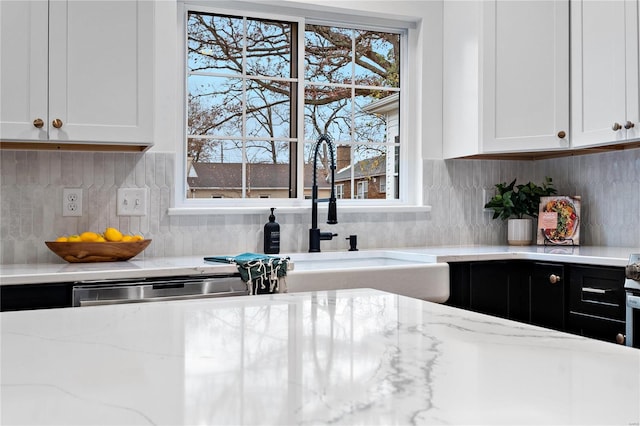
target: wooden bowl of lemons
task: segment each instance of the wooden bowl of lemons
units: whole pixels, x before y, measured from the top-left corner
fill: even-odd
[[[78,235],[73,235],[66,237],[60,237],[55,241],[45,241],[46,246],[57,255],[66,261],[72,263],[109,262],[130,260],[141,252],[151,243],[152,239],[145,239],[139,235],[126,235],[114,228],[108,228],[101,234],[88,231]]]

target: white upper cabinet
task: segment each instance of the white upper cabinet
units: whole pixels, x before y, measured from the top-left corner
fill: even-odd
[[[494,1],[444,1],[444,64],[443,101],[444,105],[443,150],[445,158],[450,158],[483,154],[563,150],[569,148],[569,1],[540,0],[524,1]]]
[[[571,79],[572,93],[572,146],[583,147],[623,142],[640,138],[640,110],[638,54],[639,40],[639,13],[638,0],[571,0],[572,67]]]
[[[0,139],[31,140],[48,140],[47,123],[48,119],[47,110],[48,77],[47,73],[48,63],[48,1],[0,1]]]
[[[48,141],[60,142],[150,145],[153,138],[153,2],[144,0],[106,1],[4,1],[0,2],[2,48],[1,57],[1,79],[2,101],[0,138],[5,141]]]

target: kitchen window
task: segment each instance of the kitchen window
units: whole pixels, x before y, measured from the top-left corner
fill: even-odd
[[[313,175],[313,147],[320,134],[329,134],[336,146],[336,183],[341,188],[340,201],[362,203],[361,180],[373,179],[391,183],[380,198],[388,204],[401,202],[402,180],[408,166],[401,162],[405,143],[400,131],[403,127],[401,108],[407,29],[337,23],[292,17],[287,19],[261,14],[221,13],[210,8],[193,6],[185,9],[185,146],[184,171],[188,201],[201,204],[206,199],[214,206],[244,206],[261,205],[259,200],[268,191],[271,204],[285,206],[293,201],[309,199]],[[329,153],[324,146],[320,151],[317,172],[320,197],[329,196]]]

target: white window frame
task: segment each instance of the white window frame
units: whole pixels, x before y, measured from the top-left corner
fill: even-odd
[[[422,205],[422,144],[420,127],[408,123],[420,123],[421,108],[420,93],[420,73],[411,70],[422,69],[418,32],[416,22],[394,19],[385,15],[375,16],[371,14],[345,13],[346,9],[318,6],[311,9],[274,7],[265,3],[242,3],[243,10],[238,10],[238,2],[222,0],[214,3],[204,0],[178,0],[178,58],[180,83],[179,110],[182,121],[179,125],[181,137],[179,141],[175,169],[174,205],[169,210],[170,215],[246,213],[254,214],[268,207],[277,207],[282,212],[305,212],[312,207],[301,190],[298,198],[240,199],[195,199],[187,197],[188,189],[185,178],[186,154],[186,67],[186,17],[189,10],[195,10],[207,13],[219,13],[263,19],[285,20],[299,23],[299,58],[304,56],[304,27],[306,22],[390,31],[403,30],[401,62],[401,85],[400,108],[400,179],[404,184],[400,189],[399,199],[375,199],[371,200],[343,199],[338,200],[338,208],[348,211],[429,211],[431,207]],[[304,134],[303,130],[304,110],[299,108],[297,141],[301,145],[297,155],[303,156]],[[303,99],[304,83],[302,79],[298,85],[299,99]],[[304,76],[304,61],[299,61],[299,76]],[[298,174],[298,187],[303,188],[303,174]]]

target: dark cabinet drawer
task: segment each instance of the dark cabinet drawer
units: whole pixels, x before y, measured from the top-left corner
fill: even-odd
[[[576,313],[570,313],[568,319],[568,324],[567,331],[576,334],[613,343],[617,343],[618,336],[624,336],[625,332],[625,322]]]
[[[573,313],[580,313],[612,320],[625,321],[625,300],[624,283],[625,279],[624,268],[606,267],[572,266],[570,277],[569,302],[569,310]]]

